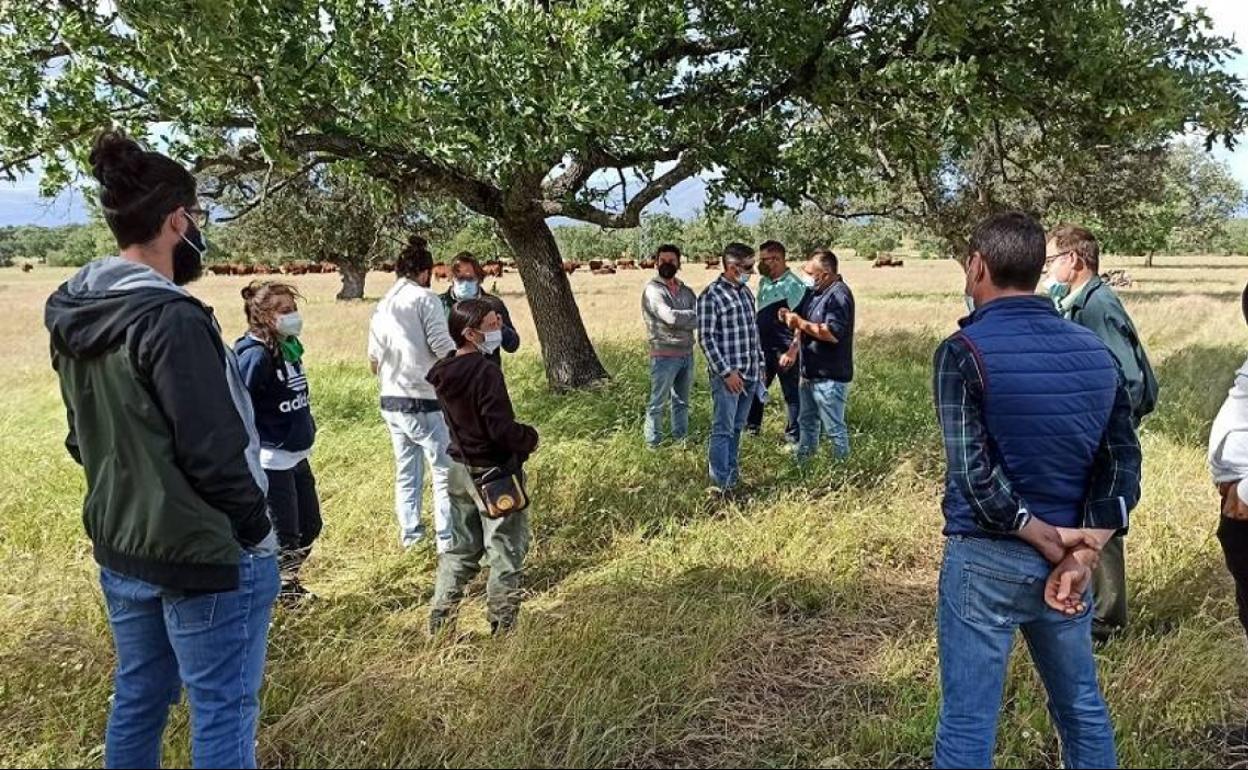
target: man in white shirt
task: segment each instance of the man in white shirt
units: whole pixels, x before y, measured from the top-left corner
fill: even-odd
[[[1220,522],[1217,535],[1223,550],[1227,566],[1235,581],[1240,622],[1248,633],[1248,361],[1236,373],[1235,380],[1213,424],[1210,439],[1209,462],[1214,481],[1217,485],[1222,498]],[[1244,317],[1248,321],[1248,286],[1242,299]]]
[[[373,372],[379,376],[382,415],[390,431],[396,460],[395,505],[403,548],[411,548],[425,537],[420,515],[424,481],[424,464],[428,463],[432,478],[435,534],[439,553],[450,545],[450,500],[448,492],[452,463],[448,451],[451,439],[432,386],[424,379],[435,362],[455,351],[440,298],[429,289],[434,262],[424,240],[414,235],[396,264],[397,281],[381,300],[370,323],[368,352]]]

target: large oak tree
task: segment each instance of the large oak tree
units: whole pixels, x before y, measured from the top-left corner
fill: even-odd
[[[637,227],[643,210],[684,179],[712,168],[722,175],[712,188],[796,203],[805,196],[849,200],[876,180],[880,169],[920,178],[981,140],[991,120],[1010,122],[1063,108],[1049,123],[1085,130],[1093,123],[1111,145],[1140,133],[1173,132],[1196,124],[1217,136],[1238,132],[1242,119],[1237,83],[1216,70],[1230,43],[1211,36],[1180,0],[852,0],[112,0],[8,0],[0,26],[0,168],[20,170],[42,158],[49,188],[66,183],[92,135],[107,124],[165,136],[174,151],[220,178],[259,173],[270,178],[345,159],[363,164],[372,175],[453,197],[472,210],[493,219],[515,254],[543,349],[549,381],[556,387],[578,387],[605,377],[580,318],[546,217],[560,215],[605,227]]]

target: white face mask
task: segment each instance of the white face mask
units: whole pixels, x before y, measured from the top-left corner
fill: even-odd
[[[485,332],[483,341],[477,344],[478,349],[484,354],[488,355],[493,353],[498,350],[502,342],[502,329]]]
[[[798,274],[799,279],[807,288],[812,290],[815,289],[817,283],[815,278],[807,273],[803,272]]]
[[[299,336],[302,330],[302,318],[298,311],[279,315],[276,322],[276,330],[281,336],[286,338]]]

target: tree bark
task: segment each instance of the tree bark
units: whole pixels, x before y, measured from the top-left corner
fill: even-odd
[[[556,392],[591,386],[610,377],[598,357],[589,338],[580,314],[553,235],[540,212],[505,215],[497,220],[499,228],[515,256],[541,346],[548,383]]]
[[[341,289],[336,296],[336,300],[357,300],[363,298],[365,282],[367,271],[365,267],[352,263],[338,263],[337,268],[341,277],[342,285]]]
[[[1145,263],[1145,267],[1153,267],[1154,252],[1150,250],[1146,256]]]

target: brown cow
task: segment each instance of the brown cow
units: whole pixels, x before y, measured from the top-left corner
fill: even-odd
[[[273,267],[265,264],[259,264],[254,266],[253,273],[257,275],[269,275],[274,274],[275,271]]]
[[[904,267],[904,260],[900,258],[895,258],[889,255],[883,254],[877,256],[872,266],[873,268],[890,267]]]
[[[603,268],[604,264],[602,260],[595,259],[589,261],[588,265],[591,272],[595,272]]]
[[[604,266],[594,270],[591,272],[595,275],[613,275],[616,273],[616,269],[612,267],[608,266]]]
[[[632,259],[621,259],[616,262],[617,269],[628,270],[634,270],[638,269],[636,262]]]
[[[434,278],[444,281],[451,279],[451,272],[449,266],[442,264],[434,264],[432,273]]]
[[[657,264],[655,259],[644,259],[639,263],[641,268],[647,270],[651,270],[655,269]]]
[[[231,267],[229,264],[221,263],[207,265],[206,268],[207,272],[212,275],[230,275],[231,271]]]
[[[494,277],[499,277],[503,275],[505,271],[504,265],[499,260],[492,260],[483,264],[482,268],[484,275]]]
[[[577,271],[582,266],[579,262],[564,260],[562,263],[562,269],[566,274],[570,275]]]
[[[33,271],[33,264],[27,262],[22,265],[22,270],[25,274]]]
[[[335,264],[326,261],[319,264],[319,272],[323,274],[329,274],[334,273],[338,270]]]
[[[386,272],[395,272],[395,262],[388,260],[382,262],[377,265],[377,269]]]

